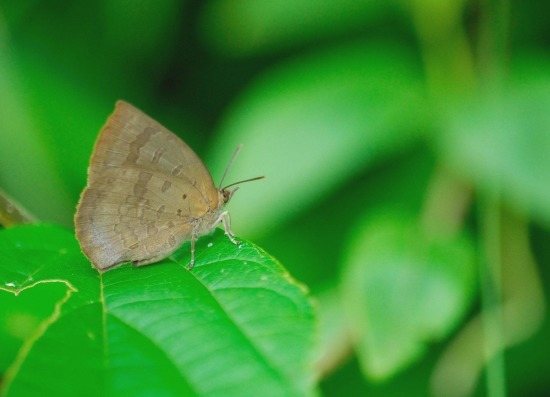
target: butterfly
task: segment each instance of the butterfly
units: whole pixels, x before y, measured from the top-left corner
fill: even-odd
[[[259,177],[237,182],[222,188],[221,184],[240,149],[235,152],[224,174],[220,187],[216,187],[210,174],[203,162],[185,142],[160,124],[127,102],[118,101],[113,112],[100,132],[90,160],[87,184],[80,197],[75,216],[75,231],[82,250],[94,267],[101,272],[131,261],[134,266],[142,266],[157,262],[170,255],[186,241],[191,241],[191,257],[188,269],[193,268],[195,261],[195,242],[197,238],[212,231],[220,222],[223,226],[226,234],[233,244],[239,244],[231,230],[230,214],[224,208],[238,188],[230,190],[228,188],[240,183],[263,178]]]

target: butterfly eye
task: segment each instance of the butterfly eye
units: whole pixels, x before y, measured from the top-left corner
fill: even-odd
[[[236,189],[230,190],[222,189],[222,193],[223,199],[224,204],[228,203],[228,202],[232,196],[235,191],[239,189],[237,187]]]

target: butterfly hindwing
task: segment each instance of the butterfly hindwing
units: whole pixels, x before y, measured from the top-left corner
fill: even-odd
[[[191,238],[195,221],[205,215],[217,211],[220,205],[218,192],[207,169],[197,155],[178,137],[139,110],[122,101],[118,101],[115,110],[101,131],[93,153],[89,169],[88,184],[81,197],[75,218],[76,234],[84,252],[98,269],[103,270],[128,261],[147,262],[148,258],[161,258],[170,254],[184,241]]]

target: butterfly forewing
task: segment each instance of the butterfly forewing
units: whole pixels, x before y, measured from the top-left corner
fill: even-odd
[[[77,237],[84,252],[98,269],[104,270],[127,261],[147,262],[148,259],[157,260],[170,254],[184,241],[189,239],[193,230],[193,220],[218,209],[220,205],[218,192],[208,171],[197,155],[182,140],[155,121],[129,104],[119,101],[114,112],[101,131],[93,153],[89,169],[88,184],[81,197],[75,219]]]

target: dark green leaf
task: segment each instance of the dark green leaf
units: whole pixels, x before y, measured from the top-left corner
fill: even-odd
[[[207,3],[202,20],[202,29],[204,37],[212,47],[223,53],[239,56],[262,53],[300,44],[318,38],[355,30],[364,26],[395,6],[394,1],[374,2],[359,0],[342,0],[337,3],[329,0],[283,0],[266,2],[261,0],[222,0]]]
[[[66,195],[49,153],[43,142],[40,129],[29,106],[27,95],[22,95],[23,85],[23,80],[20,75],[21,67],[2,34],[3,27],[0,22],[0,93],[0,152],[0,179],[3,190],[23,205],[28,210],[37,216],[45,215],[49,220],[68,223],[71,218],[66,208],[71,208],[70,201]]]

